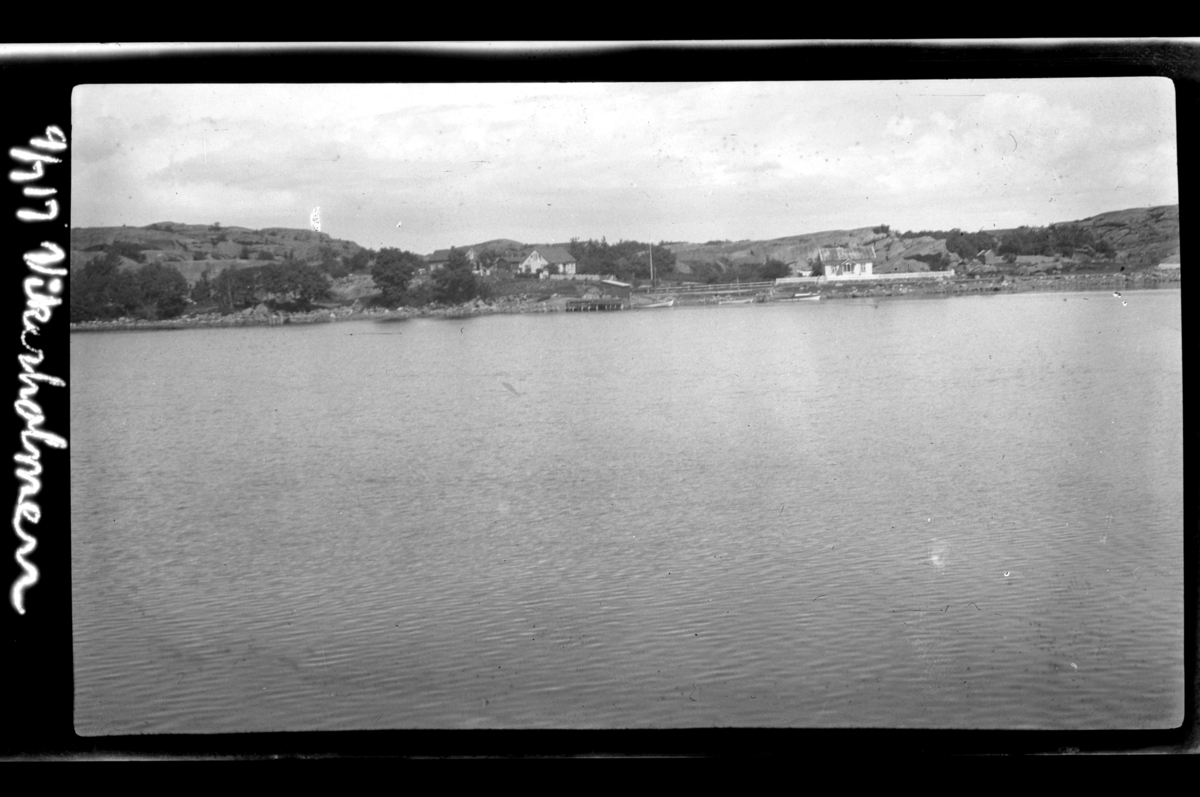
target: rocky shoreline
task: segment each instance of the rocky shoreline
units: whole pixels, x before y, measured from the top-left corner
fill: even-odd
[[[1034,291],[1059,291],[1130,290],[1180,287],[1180,274],[1178,269],[1157,271],[1140,271],[1128,273],[1072,274],[961,277],[945,280],[923,280],[917,283],[886,284],[878,282],[858,283],[851,282],[827,283],[821,286],[822,299],[921,295],[955,295]]]
[[[264,305],[227,315],[210,313],[167,320],[150,320],[126,318],[70,324],[70,332],[296,325],[370,319],[384,322],[423,318],[462,318],[482,315],[556,312],[564,309],[565,297],[504,296],[493,300],[478,300],[455,306],[402,307],[394,310],[365,307],[357,300],[353,305],[292,313],[270,311]],[[827,282],[818,286],[822,299],[837,299],[931,295],[938,296],[1033,291],[1131,290],[1181,287],[1179,270],[1108,274],[1072,274],[967,278],[963,277],[945,280],[925,280],[904,284],[873,282]],[[715,304],[715,300],[692,302],[681,300],[679,304]]]
[[[457,318],[489,314],[514,314],[552,311],[551,300],[539,300],[520,297],[502,297],[495,300],[479,300],[452,306],[401,307],[394,310],[364,307],[359,301],[351,305],[331,308],[325,307],[305,312],[273,312],[261,306],[230,314],[208,313],[196,315],[185,315],[171,320],[154,320],[123,318],[70,324],[70,332],[229,327],[300,325],[364,319],[374,319],[378,321],[398,321],[416,318]]]

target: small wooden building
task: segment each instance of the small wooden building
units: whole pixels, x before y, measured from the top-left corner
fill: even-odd
[[[821,265],[825,277],[830,278],[860,277],[871,276],[876,255],[873,244],[868,247],[822,247],[818,249],[815,261]]]
[[[622,300],[629,300],[632,293],[632,284],[621,282],[614,280],[600,280],[598,284],[599,295],[614,298],[618,298]]]

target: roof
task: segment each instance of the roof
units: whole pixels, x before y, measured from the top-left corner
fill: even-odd
[[[452,250],[460,251],[470,259],[474,259],[474,247],[453,247],[449,249],[440,249],[425,257],[426,262],[439,262],[448,261]]]
[[[874,261],[876,257],[873,246],[869,249],[858,247],[821,247],[818,251],[818,258],[822,263],[851,261],[858,262]]]
[[[536,246],[529,249],[530,252],[535,251],[550,264],[557,264],[577,261],[564,247],[549,245],[547,246]]]

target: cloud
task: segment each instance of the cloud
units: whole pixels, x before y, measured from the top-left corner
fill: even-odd
[[[886,128],[886,132],[892,135],[903,137],[911,135],[917,123],[913,118],[893,116],[889,118]]]
[[[963,212],[1034,214],[1048,201],[1079,197],[1080,218],[1112,208],[1114,186],[1122,186],[1122,206],[1173,201],[1175,161],[1171,86],[1099,81],[912,83],[539,84],[306,86],[83,86],[74,95],[74,213],[78,224],[143,224],[162,219],[220,221],[227,224],[305,226],[310,207],[321,204],[327,229],[342,237],[424,250],[489,237],[657,237],[696,239],[784,235],[812,229],[818,223],[844,227],[917,216],[913,226],[972,226]],[[402,231],[394,226],[397,207],[406,220]]]

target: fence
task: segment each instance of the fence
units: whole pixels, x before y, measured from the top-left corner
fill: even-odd
[[[602,275],[594,274],[551,274],[547,277],[552,280],[579,281],[599,281],[604,278]]]
[[[902,272],[881,274],[859,275],[846,275],[831,277],[810,278],[825,282],[893,281],[928,279],[947,279],[955,277],[955,272],[952,268],[945,271],[911,272]]]
[[[639,288],[637,292],[678,295],[731,294],[735,294],[767,290],[775,286],[776,281],[765,281],[761,282],[741,282],[721,284],[701,284],[651,287],[647,286]]]

